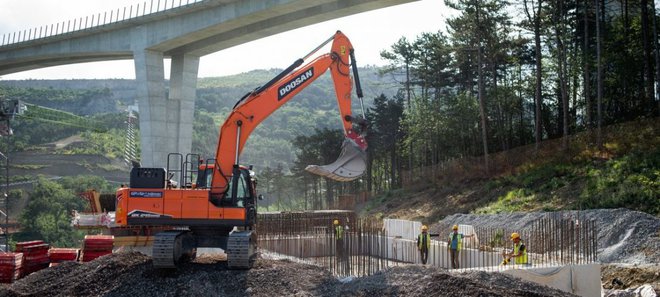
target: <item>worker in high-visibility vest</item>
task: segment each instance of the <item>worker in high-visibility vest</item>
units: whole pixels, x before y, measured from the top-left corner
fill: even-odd
[[[467,235],[461,234],[463,233],[458,233],[458,225],[453,225],[452,231],[449,235],[447,245],[450,254],[451,264],[453,269],[459,269],[459,254],[462,247],[462,243],[464,238],[469,238],[475,235],[473,234]]]
[[[417,242],[417,246],[420,253],[421,260],[422,264],[426,264],[428,258],[428,254],[431,244],[430,239],[430,235],[428,232],[428,228],[426,225],[422,225],[421,229],[421,233],[418,235]]]
[[[506,265],[510,262],[513,257],[514,263],[518,265],[528,264],[528,258],[527,251],[525,246],[521,240],[519,233],[513,232],[511,235],[511,239],[514,244],[512,252],[508,253],[503,253],[504,261],[500,264]]]
[[[344,250],[344,231],[343,227],[338,219],[333,220],[334,234],[336,245],[336,256],[341,260],[343,256]]]

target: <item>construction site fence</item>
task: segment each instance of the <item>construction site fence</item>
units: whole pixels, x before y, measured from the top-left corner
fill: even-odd
[[[264,226],[265,222],[261,221],[258,230],[258,245],[262,252],[270,252],[283,257],[324,267],[337,276],[364,276],[373,274],[384,269],[402,265],[422,264],[416,239],[407,239],[400,235],[392,236],[382,220],[358,219],[345,229],[341,240],[332,231],[331,222],[315,219],[291,221],[291,216],[270,217],[268,223],[282,226],[293,225],[299,226],[288,231],[284,228],[274,228],[278,232],[269,232]],[[458,255],[459,269],[474,269],[490,271],[498,271],[515,267],[552,267],[575,264],[585,264],[597,262],[597,231],[594,221],[579,222],[565,219],[539,219],[522,230],[461,225],[461,230],[471,230],[474,236],[464,238],[461,250]],[[431,242],[426,265],[447,269],[452,269],[448,243],[450,232],[439,234],[431,234]],[[528,263],[502,265],[503,252],[512,252],[513,244],[509,237],[512,232],[519,233],[527,251]]]

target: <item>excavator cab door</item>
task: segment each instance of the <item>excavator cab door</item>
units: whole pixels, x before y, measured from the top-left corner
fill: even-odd
[[[214,166],[211,164],[201,164],[198,169],[197,177],[195,185],[195,188],[209,188],[212,183],[213,172]]]

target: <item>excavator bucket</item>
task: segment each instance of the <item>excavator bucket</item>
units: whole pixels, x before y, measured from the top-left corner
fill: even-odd
[[[346,138],[343,143],[341,152],[337,160],[331,164],[325,165],[308,165],[305,170],[312,173],[329,178],[336,181],[345,182],[354,180],[362,176],[366,169],[366,152],[359,147],[358,147],[356,143],[348,138]]]

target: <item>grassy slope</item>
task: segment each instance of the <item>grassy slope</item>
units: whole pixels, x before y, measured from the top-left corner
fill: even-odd
[[[410,183],[403,189],[387,192],[375,197],[361,208],[364,215],[419,220],[426,222],[436,221],[447,215],[455,213],[493,213],[525,211],[625,207],[660,216],[660,126],[660,118],[610,126],[603,130],[604,150],[593,149],[594,133],[583,132],[571,137],[569,151],[561,150],[561,139],[545,141],[537,153],[534,149],[534,145],[492,155],[492,171],[488,174],[481,172],[480,160],[459,160],[446,165],[442,170],[436,169],[436,174],[421,174],[425,179]]]

